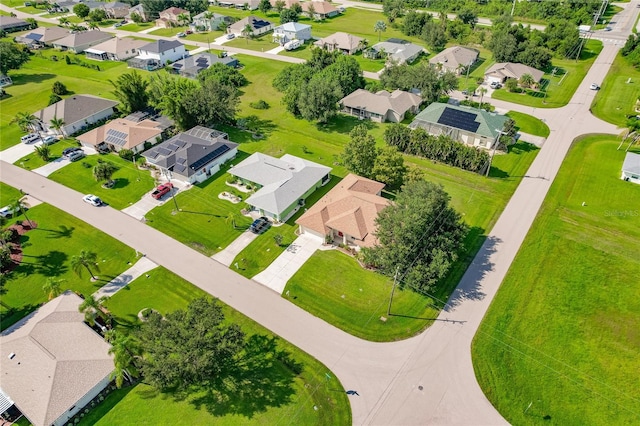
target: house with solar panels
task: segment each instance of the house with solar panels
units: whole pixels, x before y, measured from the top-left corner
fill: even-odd
[[[229,56],[220,57],[209,53],[199,53],[194,55],[172,63],[167,69],[171,72],[189,78],[196,78],[199,73],[211,67],[216,63],[220,63],[235,68],[239,66],[239,62],[235,57]]]
[[[138,48],[138,55],[127,61],[129,67],[151,71],[161,68],[169,61],[173,62],[187,57],[188,53],[182,43],[176,40],[157,40]]]
[[[219,131],[201,126],[197,126],[189,130],[181,133],[158,145],[146,151],[142,154],[148,162],[161,169],[163,175],[169,175],[173,178],[194,184],[203,182],[220,170],[220,165],[236,157],[238,144],[228,140],[228,134]]]
[[[84,146],[101,151],[108,150],[118,152],[125,149],[138,153],[144,150],[145,144],[149,143],[154,144],[161,140],[163,132],[167,128],[160,123],[150,119],[136,120],[129,116],[124,118],[118,118],[78,136],[75,138]]]
[[[70,35],[69,30],[57,26],[53,27],[40,27],[23,35],[23,36],[16,37],[15,41],[19,43],[24,44],[32,48],[40,48],[46,46],[52,46],[54,41],[58,40]]]
[[[458,106],[442,103],[432,103],[417,115],[409,126],[412,129],[421,128],[433,135],[445,135],[467,145],[485,149],[492,149],[504,128],[509,118],[496,113],[464,106]]]

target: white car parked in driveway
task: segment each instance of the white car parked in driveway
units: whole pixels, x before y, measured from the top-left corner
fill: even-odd
[[[88,194],[83,197],[83,201],[84,201],[92,205],[97,207],[102,205],[103,204],[102,200],[98,197],[92,194]]]

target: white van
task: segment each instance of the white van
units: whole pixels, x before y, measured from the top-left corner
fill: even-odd
[[[79,160],[85,157],[85,155],[84,151],[80,150],[78,151],[74,151],[69,154],[68,154],[67,158],[72,162]]]
[[[21,137],[21,142],[24,143],[29,144],[34,142],[40,139],[39,135],[37,134],[32,133]]]

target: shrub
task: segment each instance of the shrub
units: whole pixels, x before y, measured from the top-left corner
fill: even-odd
[[[85,168],[92,168],[91,164],[90,164],[86,162],[82,162],[82,166]]]
[[[134,157],[134,154],[132,150],[128,149],[123,149],[118,152],[119,156],[124,159],[130,161],[132,161]]]
[[[66,87],[62,82],[58,81],[57,81],[53,83],[52,92],[57,95],[62,96],[68,94],[68,91]]]
[[[268,103],[262,99],[256,102],[251,102],[250,105],[252,108],[257,109],[267,109],[270,107]]]
[[[67,65],[70,65],[71,63],[71,58],[67,55],[65,55],[65,61]],[[52,60],[57,61],[57,57],[55,55],[51,57]]]
[[[50,96],[48,103],[48,105],[52,105],[58,102],[63,99],[61,97],[54,93],[53,92]]]

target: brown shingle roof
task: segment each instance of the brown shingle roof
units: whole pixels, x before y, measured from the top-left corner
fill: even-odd
[[[132,149],[150,139],[160,135],[162,131],[160,124],[151,120],[144,120],[139,122],[135,122],[124,119],[116,119],[109,122],[104,125],[94,129],[77,137],[79,141],[95,146],[105,141],[110,142],[106,140],[110,134],[110,130],[126,134],[124,144],[114,143],[113,144],[125,149]]]
[[[419,106],[422,102],[421,97],[412,93],[399,90],[396,90],[390,93],[384,90],[378,92],[374,94],[364,89],[358,89],[340,100],[340,104],[348,107],[362,109],[385,116],[389,110],[391,110],[401,115],[405,114],[409,110],[415,106]]]
[[[377,240],[374,234],[375,226],[375,220],[379,212],[388,206],[390,201],[378,195],[385,185],[381,183],[355,175],[349,174],[342,181],[302,215],[295,223],[321,234],[326,235],[332,229],[354,237],[360,240],[359,245],[363,247],[370,247],[376,244]]]

